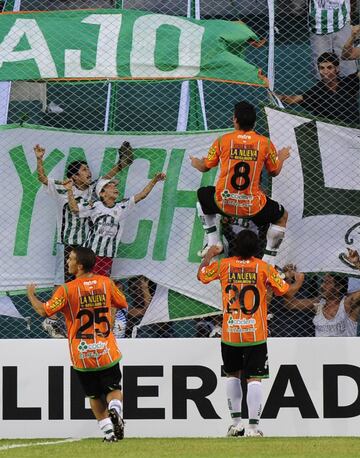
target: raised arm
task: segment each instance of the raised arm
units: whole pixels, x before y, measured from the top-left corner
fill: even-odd
[[[166,174],[161,172],[162,173],[157,173],[151,181],[146,185],[142,191],[136,194],[135,194],[134,198],[135,204],[140,201],[147,197],[154,187],[159,181],[164,181],[166,178]]]
[[[298,104],[304,101],[303,95],[284,95],[276,94],[277,98],[283,102],[287,104]]]
[[[67,192],[68,202],[70,210],[72,213],[77,214],[79,213],[79,207],[73,193],[73,183],[71,179],[67,179],[63,184]]]
[[[35,311],[41,316],[44,317],[46,316],[46,313],[44,309],[43,304],[36,296],[35,291],[36,293],[36,285],[34,284],[31,284],[27,285],[27,295],[30,302]]]
[[[284,300],[285,307],[291,310],[314,310],[314,304],[317,299],[315,298],[309,298],[299,299],[294,297],[295,295],[300,289],[303,284],[305,276],[303,272],[293,272],[293,276],[294,280],[286,294],[283,296]]]
[[[194,156],[190,156],[190,159],[192,167],[203,173],[208,171],[210,170],[205,164],[205,157],[201,158],[201,159]]]
[[[269,173],[271,174],[269,175],[274,177],[280,174],[280,173],[282,169],[284,161],[290,157],[290,153],[291,147],[284,147],[278,151],[278,159],[279,165],[277,169],[273,172]]]
[[[38,144],[34,146],[34,152],[36,157],[37,163],[37,168],[38,180],[43,184],[47,186],[48,184],[48,178],[45,172],[43,165],[43,158],[45,153],[45,149],[43,148]]]
[[[117,164],[105,175],[101,178],[107,179],[111,179],[118,173],[122,170],[131,165],[134,159],[133,150],[129,142],[125,141],[124,141],[118,151],[119,158]]]

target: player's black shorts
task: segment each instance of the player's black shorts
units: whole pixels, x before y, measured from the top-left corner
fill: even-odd
[[[86,395],[91,398],[98,398],[109,393],[110,392],[116,390],[121,390],[121,384],[120,384],[122,376],[119,365],[118,363],[113,366],[102,370],[92,371],[80,371],[76,370],[78,377]]]
[[[249,217],[242,217],[242,218],[251,220],[258,226],[262,226],[271,223],[276,223],[283,215],[285,211],[284,207],[282,205],[266,196],[267,201],[265,205],[256,215]],[[219,209],[215,202],[215,186],[209,186],[207,187],[203,187],[198,189],[197,193],[198,199],[204,214],[218,214],[227,215]]]
[[[226,374],[233,373],[241,370],[245,376],[246,379],[251,378],[268,378],[269,376],[268,358],[267,349],[267,343],[265,342],[259,345],[241,346],[234,346],[221,343],[221,348],[223,363],[223,369]]]

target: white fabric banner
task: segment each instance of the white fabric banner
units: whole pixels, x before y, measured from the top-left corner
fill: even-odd
[[[272,182],[272,198],[283,204],[289,213],[286,235],[276,260],[277,265],[281,266],[288,262],[297,264],[298,270],[315,272],[330,271],[359,274],[360,272],[352,269],[344,264],[338,256],[343,252],[347,252],[346,247],[360,250],[360,182],[359,178],[360,162],[360,150],[359,146],[360,130],[312,120],[267,107],[266,111],[271,139],[277,147],[292,146],[291,156],[284,164],[282,172]]]
[[[0,174],[2,207],[1,230],[2,235],[0,277],[0,290],[21,290],[28,282],[35,282],[40,286],[52,286],[54,281],[55,257],[53,253],[56,221],[56,211],[54,202],[41,187],[37,179],[36,162],[32,147],[38,143],[46,149],[44,165],[50,177],[62,180],[67,163],[75,159],[83,158],[89,162],[94,178],[98,177],[102,169],[109,170],[117,159],[117,149],[125,139],[130,141],[135,150],[135,160],[127,172],[120,174],[120,187],[125,196],[130,196],[142,190],[156,172],[167,172],[167,181],[158,184],[146,199],[138,203],[126,222],[118,259],[114,262],[113,277],[144,275],[159,284],[210,305],[221,307],[220,285],[203,285],[195,278],[200,260],[195,253],[202,248],[204,233],[196,213],[196,190],[202,185],[214,184],[215,171],[203,175],[190,166],[189,154],[201,157],[206,155],[209,146],[221,132],[168,134],[127,134],[122,135],[65,131],[50,129],[12,126],[0,129]]]

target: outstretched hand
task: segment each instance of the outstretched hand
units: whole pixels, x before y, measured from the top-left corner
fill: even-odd
[[[358,265],[360,262],[360,256],[357,250],[353,250],[349,248],[347,248],[348,252],[344,257],[350,262],[355,265]]]
[[[283,162],[290,157],[290,155],[291,147],[289,146],[287,147],[281,148],[278,152],[278,157],[281,162]]]
[[[27,292],[28,294],[33,295],[35,294],[37,285],[35,283],[31,283],[26,286]]]
[[[166,173],[162,172],[160,172],[156,174],[153,179],[154,183],[155,184],[160,181],[165,181],[166,177]]]
[[[36,157],[37,159],[41,159],[42,160],[44,156],[45,152],[45,148],[41,147],[38,143],[37,145],[35,145],[33,149]]]

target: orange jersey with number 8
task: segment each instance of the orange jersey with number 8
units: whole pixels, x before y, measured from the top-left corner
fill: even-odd
[[[220,173],[216,185],[216,202],[218,206],[224,213],[244,217],[249,217],[258,213],[264,206],[266,202],[266,196],[260,188],[261,172],[264,166],[270,174],[279,168],[279,162],[276,148],[267,137],[260,135],[253,131],[242,131],[238,130],[226,134],[216,140],[209,150],[205,163],[207,168],[216,167],[220,162]]]
[[[78,278],[59,287],[55,292],[50,300],[43,304],[45,312],[49,316],[61,311],[64,315],[67,328],[71,359],[74,367],[79,370],[92,370],[103,369],[117,363],[121,357],[121,353],[117,346],[116,340],[111,330],[111,307],[120,308],[127,308],[127,303],[125,297],[110,278],[98,275]]]
[[[237,346],[244,345],[259,344],[266,341],[268,335],[267,318],[267,304],[266,297],[268,288],[272,289],[275,295],[280,296],[288,292],[289,286],[280,276],[274,267],[255,257],[245,260],[235,257],[223,259],[200,269],[199,280],[205,284],[215,280],[220,280],[222,292],[223,310],[222,341],[228,344]]]

